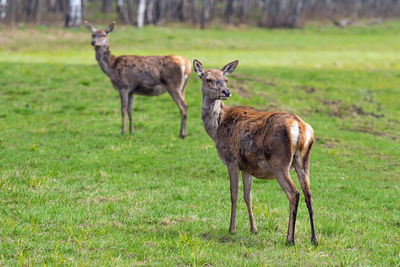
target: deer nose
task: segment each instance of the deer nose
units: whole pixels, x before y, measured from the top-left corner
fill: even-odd
[[[231,95],[231,91],[229,90],[222,90],[222,92],[226,97],[230,97]]]
[[[93,41],[95,40],[91,41],[91,45],[94,46],[95,45],[95,41]]]

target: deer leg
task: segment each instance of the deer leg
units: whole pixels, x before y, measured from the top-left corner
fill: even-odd
[[[310,222],[311,230],[311,242],[316,246],[318,245],[318,241],[315,232],[314,222],[313,215],[313,203],[309,182],[309,153],[305,158],[303,162],[304,162],[304,166],[300,166],[302,165],[299,159],[295,157],[295,169],[297,173],[300,183],[303,192],[305,196],[305,200],[309,213]]]
[[[126,133],[126,115],[128,104],[128,90],[121,89],[123,90],[119,90],[121,101],[121,106],[122,124],[122,128],[121,133],[124,134]]]
[[[244,199],[247,206],[249,216],[250,224],[250,231],[253,233],[257,233],[258,231],[256,226],[254,220],[252,209],[252,199],[251,190],[253,179],[250,175],[243,171],[242,172],[243,185],[244,193]]]
[[[186,137],[186,123],[188,106],[181,92],[176,90],[169,90],[169,92],[171,96],[177,105],[180,110],[181,116],[181,125],[179,137],[184,138]]]
[[[283,190],[287,195],[290,205],[290,211],[288,229],[287,237],[286,242],[289,245],[294,245],[294,239],[295,225],[297,213],[298,203],[300,194],[295,185],[291,179],[289,173],[289,168],[282,169],[274,171],[273,172],[276,179]]]
[[[181,91],[184,98],[185,96],[185,91],[186,85],[188,81],[189,77],[189,75],[184,75],[183,80],[184,78],[183,86],[182,84]]]
[[[134,96],[133,92],[130,92],[128,95],[128,114],[129,120],[130,134],[134,133],[133,132],[132,116],[134,100]]]
[[[236,217],[237,201],[238,197],[239,177],[239,171],[237,166],[232,164],[228,166],[228,170],[230,178],[230,183],[231,203],[231,217],[230,222],[229,233],[236,233]]]

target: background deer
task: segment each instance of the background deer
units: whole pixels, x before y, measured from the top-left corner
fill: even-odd
[[[89,23],[85,21],[86,26],[92,33],[92,39],[91,44],[95,47],[96,59],[104,73],[108,75],[114,88],[119,91],[121,102],[122,126],[122,134],[126,133],[126,113],[128,113],[130,134],[133,132],[132,118],[134,94],[149,96],[158,96],[168,91],[180,110],[181,116],[181,125],[179,137],[184,138],[186,135],[186,123],[188,106],[185,100],[185,87],[191,71],[190,61],[180,56],[175,55],[165,56],[148,56],[124,55],[116,57],[110,53],[108,39],[108,35],[114,28],[115,22],[111,23],[106,30],[97,30]]]
[[[244,193],[244,198],[249,214],[251,232],[256,233],[257,229],[253,218],[251,189],[252,183],[252,176],[263,179],[276,179],[287,195],[290,205],[290,210],[288,230],[286,242],[290,245],[294,245],[294,233],[299,197],[299,193],[289,174],[291,167],[295,168],[304,194],[309,213],[311,228],[311,241],[316,245],[318,244],[314,229],[313,210],[313,203],[309,183],[309,157],[314,138],[312,127],[306,123],[298,115],[281,112],[267,112],[244,106],[234,107],[229,107],[220,102],[231,97],[231,92],[226,88],[227,75],[233,72],[238,64],[238,60],[225,65],[221,70],[211,69],[205,70],[200,62],[195,59],[193,63],[194,69],[202,81],[202,118],[205,130],[214,141],[220,158],[227,167],[230,176],[231,208],[231,216],[229,232],[236,233],[236,215],[239,181],[239,170],[242,174]]]

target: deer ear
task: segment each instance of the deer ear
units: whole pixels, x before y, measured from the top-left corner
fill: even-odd
[[[116,23],[114,20],[108,27],[106,30],[107,35],[108,34],[113,31],[114,27]]]
[[[239,60],[234,60],[236,61],[231,62],[224,66],[221,70],[222,71],[224,76],[226,76],[230,74],[234,71],[237,66],[239,62]]]
[[[88,21],[84,21],[85,26],[86,24],[87,29],[91,31],[93,34],[96,30]]]
[[[193,64],[194,69],[197,74],[201,79],[204,73],[204,69],[202,63],[196,59],[194,59]]]

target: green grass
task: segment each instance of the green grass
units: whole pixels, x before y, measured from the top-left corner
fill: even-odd
[[[399,75],[400,22],[389,22],[373,28],[352,27],[341,30],[330,27],[309,27],[303,30],[223,29],[215,28],[204,31],[180,28],[146,28],[142,30],[118,26],[109,39],[114,53],[161,54],[181,54],[191,59],[199,58],[206,67],[221,67],[227,62],[238,58],[241,62],[229,82],[234,96],[225,103],[232,105],[244,104],[266,109],[277,109],[296,113],[313,126],[317,138],[311,156],[311,184],[314,200],[316,232],[321,244],[316,248],[311,245],[308,213],[302,194],[299,207],[294,248],[285,246],[289,207],[288,200],[276,181],[255,180],[253,187],[253,207],[259,235],[250,234],[247,210],[240,193],[237,218],[238,234],[228,235],[230,203],[228,174],[202,124],[200,81],[193,74],[186,89],[189,107],[187,139],[178,139],[180,118],[178,109],[168,95],[150,98],[137,96],[135,100],[134,123],[135,131],[133,135],[120,136],[119,96],[95,62],[89,34],[84,29],[64,30],[53,28],[1,29],[0,73],[0,265],[66,264],[93,265],[358,265],[400,266],[400,215],[399,208],[400,186],[400,103]],[[294,172],[292,176],[300,189]]]

